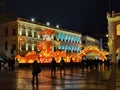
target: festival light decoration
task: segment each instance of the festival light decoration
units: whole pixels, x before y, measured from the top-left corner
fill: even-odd
[[[52,51],[52,41],[51,43],[52,36],[54,33],[54,31],[50,29],[47,29],[43,31],[40,33],[43,37],[44,35],[44,39],[43,41],[39,41],[37,46],[39,53],[37,53],[34,51],[28,52],[24,57],[19,55],[16,55],[15,59],[18,59],[19,63],[33,63],[34,61],[35,60],[36,60],[40,63],[50,63],[52,59],[53,56],[55,58],[57,63],[59,63],[62,56],[64,58],[65,62],[69,62],[70,60],[70,58],[72,58],[74,62],[81,62],[79,61],[83,59],[81,58],[87,54],[87,53],[92,52],[93,52],[99,55],[100,57],[100,59],[105,60],[106,58],[104,54],[97,48],[92,46],[87,47],[80,53],[78,55],[74,53],[72,54],[68,54],[64,51],[58,51],[60,50],[54,51]],[[71,51],[71,48],[74,52],[75,48],[76,47],[70,46],[72,47],[67,48],[69,47],[66,48],[67,50],[70,49]],[[65,46],[60,47],[64,50],[65,49]],[[59,44],[57,41],[55,44]]]

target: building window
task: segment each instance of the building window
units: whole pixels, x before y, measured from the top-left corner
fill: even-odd
[[[65,50],[65,46],[63,44],[62,46],[62,50]]]
[[[67,43],[68,39],[68,35],[65,35],[65,40]]]
[[[74,36],[71,37],[71,42],[74,42]]]
[[[12,49],[15,50],[16,50],[16,43],[13,43],[12,45]]]
[[[32,46],[30,45],[28,45],[28,50],[31,51],[32,50]]]
[[[5,41],[5,51],[9,50],[8,49],[8,41]]]
[[[37,31],[34,32],[34,37],[38,38],[37,37]]]
[[[61,41],[64,41],[65,37],[65,35],[63,33],[61,36]]]
[[[16,29],[14,27],[12,30],[12,35],[15,36],[16,34]]]
[[[30,31],[28,31],[28,36],[31,37],[32,37],[32,32]]]
[[[61,49],[61,45],[58,45],[58,49],[60,50]]]
[[[21,46],[22,50],[25,50],[26,46],[25,48],[25,44],[22,44]]]
[[[34,48],[35,51],[37,51],[37,45],[35,45]]]
[[[57,39],[59,42],[61,35],[61,33],[58,33],[57,35]]]
[[[54,40],[57,40],[57,37],[55,36],[53,36]]]
[[[8,27],[6,27],[5,30],[5,37],[8,37]]]
[[[120,36],[120,24],[118,24],[117,27],[117,35]]]
[[[26,36],[25,28],[22,28],[22,36]]]

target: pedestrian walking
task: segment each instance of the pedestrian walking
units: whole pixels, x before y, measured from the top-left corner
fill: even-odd
[[[6,61],[4,65],[5,72],[6,71],[8,71],[8,61]]]
[[[16,58],[15,63],[15,70],[18,70],[19,64],[19,62]]]
[[[60,64],[60,74],[61,74],[63,70],[65,75],[65,62],[63,58],[64,57],[61,57]]]
[[[70,58],[70,62],[71,72],[73,71],[73,62],[72,58]]]
[[[39,63],[37,61],[36,59],[33,63],[32,68],[32,83],[33,85],[36,77],[36,83],[38,86],[38,73],[42,72],[41,71]]]
[[[120,58],[118,61],[118,67],[120,70]]]
[[[55,77],[56,71],[56,61],[54,57],[52,58],[51,67],[51,75],[54,75]]]

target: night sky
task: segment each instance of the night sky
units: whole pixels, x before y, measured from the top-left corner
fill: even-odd
[[[33,17],[34,17],[36,21],[40,22],[45,24],[48,20],[51,24],[51,25],[56,26],[56,24],[59,24],[60,27],[63,28],[75,31],[83,34],[92,35],[98,34],[107,33],[107,25],[106,12],[108,11],[108,4],[108,0],[5,0],[5,7],[10,10],[12,10],[15,14],[16,17],[19,17],[29,19]],[[111,8],[109,10],[113,10],[113,9],[117,12],[119,12],[120,10],[120,0],[111,0]]]

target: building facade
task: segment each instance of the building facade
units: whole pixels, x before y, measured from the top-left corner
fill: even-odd
[[[112,57],[112,61],[116,63],[117,61],[116,62],[116,57],[118,57],[119,59],[120,55],[120,13],[115,13],[113,10],[112,14],[108,14],[107,16],[108,22],[108,41],[109,51]]]
[[[1,23],[0,26],[0,42],[1,40],[0,48],[0,52],[4,53],[7,57],[12,57],[10,56],[19,54],[24,56],[27,53],[31,51],[37,51],[38,47],[37,46],[39,41],[44,41],[45,38],[39,33],[47,29],[53,30],[55,32],[51,37],[52,47],[52,51],[61,50],[66,52],[67,53],[77,53],[81,52],[81,39],[82,35],[80,33],[72,32],[74,31],[69,31],[64,29],[58,28],[52,26],[48,26],[37,22],[28,20],[21,18],[17,18],[12,20],[11,20],[7,22]],[[46,36],[44,37],[49,37],[47,36]]]
[[[84,35],[86,36],[82,36],[82,44],[84,47],[87,46],[98,46],[96,47],[100,48],[100,41],[90,36]]]

